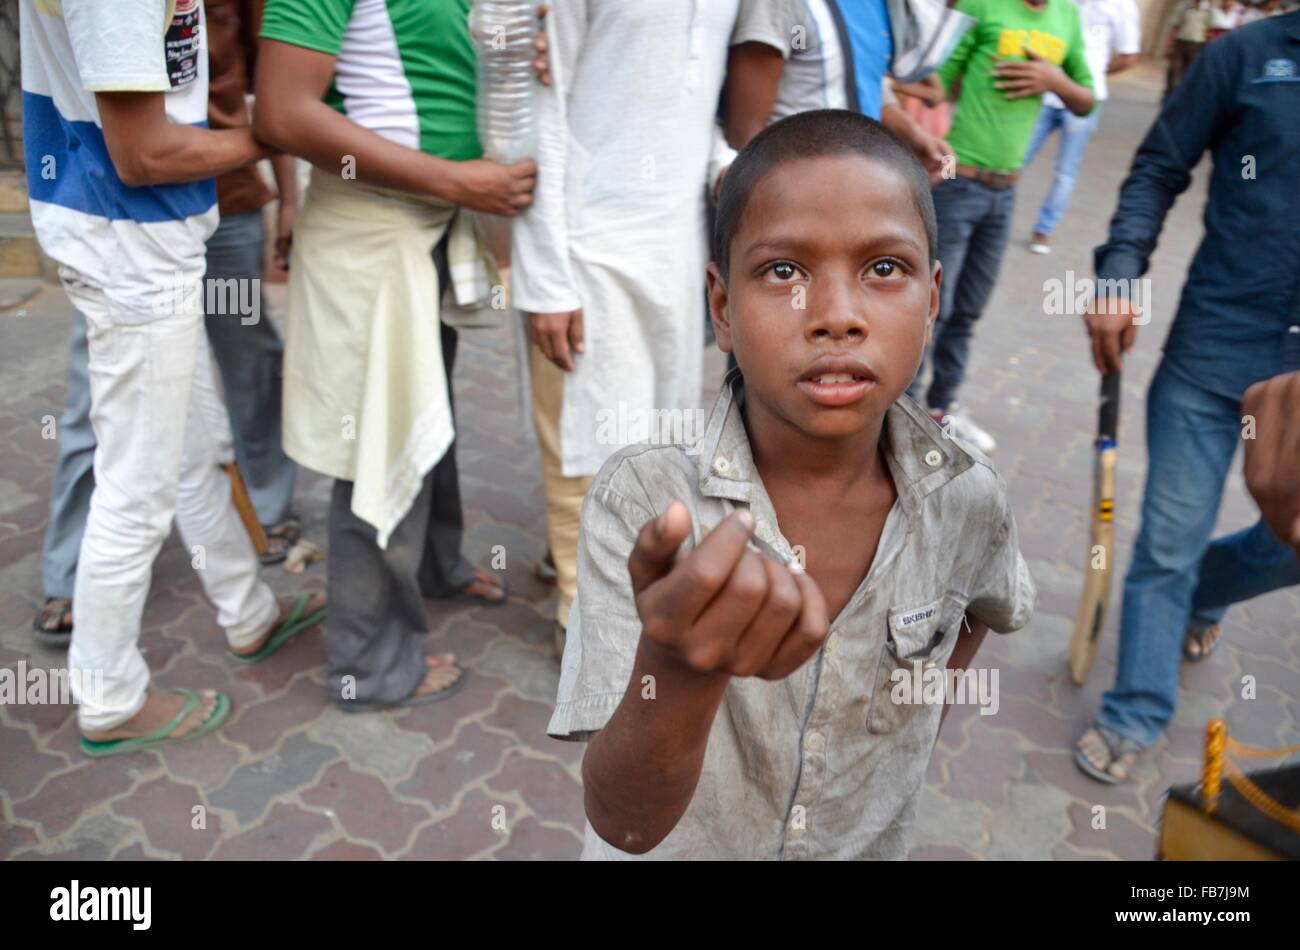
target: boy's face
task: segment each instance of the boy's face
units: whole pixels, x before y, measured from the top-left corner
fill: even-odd
[[[907,389],[917,369],[939,304],[940,266],[930,261],[924,225],[905,177],[887,164],[852,154],[801,159],[778,165],[755,184],[730,246],[730,278],[724,283],[715,265],[709,265],[710,310],[720,348],[734,353],[744,375],[747,397],[808,435],[825,438],[846,437],[878,424],[888,407]]]

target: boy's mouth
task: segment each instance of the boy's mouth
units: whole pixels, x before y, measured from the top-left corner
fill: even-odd
[[[861,399],[877,382],[875,374],[864,362],[849,356],[823,356],[814,362],[804,373],[797,382],[798,387],[815,402],[823,406],[838,407],[849,405]]]

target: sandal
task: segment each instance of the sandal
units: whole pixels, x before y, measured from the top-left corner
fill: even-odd
[[[268,546],[267,552],[259,556],[260,563],[265,566],[281,563],[286,559],[291,548],[297,543],[301,536],[300,522],[297,516],[290,515],[274,525],[264,528]]]
[[[240,655],[228,649],[228,656],[235,662],[246,665],[254,664],[266,659],[301,633],[321,623],[327,615],[327,607],[323,605],[304,617],[304,612],[313,595],[305,593],[297,597],[293,608],[286,620],[270,634],[263,646],[252,654]]]
[[[492,607],[499,607],[505,605],[508,601],[508,589],[504,581],[499,581],[493,576],[482,570],[475,568],[473,572],[473,580],[466,587],[453,595],[452,599],[464,600],[480,605]],[[469,588],[476,584],[487,586],[500,591],[500,598],[495,598],[482,595],[468,593]]]
[[[71,598],[47,597],[33,623],[37,641],[50,647],[68,648],[73,630],[72,605]]]
[[[199,728],[178,738],[171,738],[171,734],[190,715],[200,702],[199,696],[191,690],[180,688],[169,691],[186,697],[186,701],[180,712],[158,731],[146,737],[100,741],[91,740],[83,736],[80,741],[83,752],[89,757],[106,757],[129,753],[166,743],[177,743],[200,737],[211,732],[221,725],[229,715],[231,704],[229,698],[224,693],[218,693],[216,703],[211,714]]]
[[[1083,734],[1075,745],[1074,760],[1079,769],[1091,778],[1106,784],[1117,784],[1128,779],[1144,747],[1100,725],[1094,725]],[[1100,767],[1087,755],[1088,751],[1099,752],[1104,751],[1108,758]]]
[[[371,712],[425,705],[443,700],[456,694],[463,687],[467,677],[467,670],[457,665],[448,653],[440,657],[425,657],[426,661],[437,660],[439,665],[446,663],[460,671],[458,678],[441,689],[422,694],[412,693],[403,699],[393,702],[371,701],[362,701],[343,699],[334,700],[335,705],[344,712],[353,713]]]
[[[1204,628],[1189,626],[1186,631],[1183,646],[1183,654],[1188,661],[1199,662],[1207,658],[1214,650],[1222,634],[1220,624],[1213,624]]]

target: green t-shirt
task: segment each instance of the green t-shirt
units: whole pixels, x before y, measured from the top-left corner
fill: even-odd
[[[336,56],[334,77],[324,101],[362,126],[402,145],[452,160],[471,160],[482,156],[476,129],[476,59],[468,27],[469,0],[267,0],[260,36]]]
[[[960,0],[955,8],[977,20],[938,72],[946,90],[960,77],[961,83],[956,111],[948,139],[960,163],[998,171],[1019,170],[1041,107],[1041,95],[1010,100],[992,84],[997,80],[991,71],[999,59],[1025,60],[1024,47],[1063,68],[1070,79],[1092,89],[1078,7],[1068,0],[1049,0],[1044,8],[1035,11],[1022,0]]]

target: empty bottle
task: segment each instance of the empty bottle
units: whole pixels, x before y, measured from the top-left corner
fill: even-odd
[[[476,47],[478,72],[477,130],[486,158],[506,163],[536,157],[538,142],[535,91],[536,80],[532,66],[535,55],[533,44],[539,25],[537,0],[474,0],[468,24]]]

